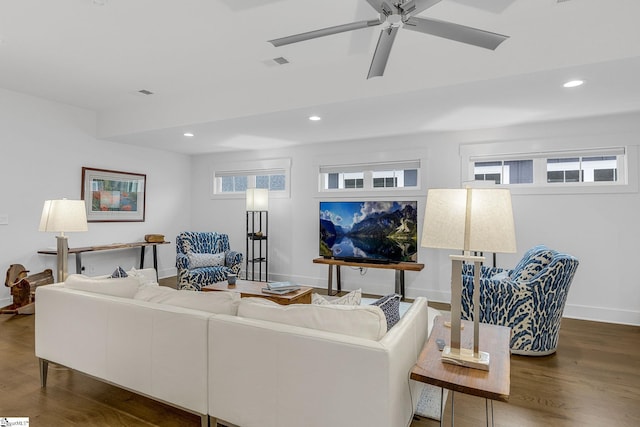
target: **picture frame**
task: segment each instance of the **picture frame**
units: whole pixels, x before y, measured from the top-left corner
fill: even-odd
[[[119,171],[82,167],[82,178],[81,199],[85,200],[87,222],[145,222],[146,175]]]

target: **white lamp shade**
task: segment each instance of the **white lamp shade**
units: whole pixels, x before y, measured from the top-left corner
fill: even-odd
[[[81,232],[88,231],[85,202],[82,200],[71,200],[63,199],[61,200],[49,200],[45,201],[40,222],[39,231],[50,232]]]
[[[424,247],[498,253],[516,253],[515,230],[509,189],[472,189],[432,189],[428,191],[421,244]]]
[[[246,211],[268,211],[268,189],[256,188],[251,188],[246,190]]]

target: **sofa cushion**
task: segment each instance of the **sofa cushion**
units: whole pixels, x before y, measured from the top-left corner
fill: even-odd
[[[316,293],[312,293],[312,303],[324,305],[324,304],[347,305],[360,305],[361,301],[361,297],[362,293],[360,288],[356,290],[352,291],[347,294],[335,299],[328,299],[323,296]]]
[[[113,278],[94,278],[79,274],[73,274],[68,276],[64,283],[66,288],[126,298],[132,298],[138,290],[140,283],[139,279],[135,277]]]
[[[189,267],[193,269],[194,268],[221,266],[225,266],[225,252],[212,254],[213,253],[189,253],[187,254],[189,261]]]
[[[380,307],[384,314],[386,319],[387,325],[387,330],[391,329],[400,319],[400,314],[399,310],[401,295],[397,294],[390,294],[379,299],[371,304],[372,305]]]
[[[238,316],[303,327],[373,340],[379,340],[384,336],[387,330],[387,323],[384,314],[378,306],[360,306],[304,304],[280,305],[274,302],[260,298],[243,298],[238,308]]]
[[[236,315],[241,296],[237,293],[221,291],[217,292],[197,292],[186,290],[177,290],[164,286],[147,285],[140,288],[134,297],[134,299],[198,310],[218,314]]]

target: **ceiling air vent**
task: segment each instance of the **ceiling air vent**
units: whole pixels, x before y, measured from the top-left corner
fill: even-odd
[[[274,58],[273,61],[280,65],[288,64],[289,62],[286,58],[282,57],[276,57],[278,58]]]
[[[144,89],[137,91],[141,94],[146,95],[151,95],[154,93],[150,91],[145,89]]]

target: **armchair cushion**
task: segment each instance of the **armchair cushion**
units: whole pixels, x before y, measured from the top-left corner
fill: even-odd
[[[189,263],[190,268],[210,267],[221,266],[225,266],[226,253],[217,253],[213,254],[209,253],[188,253],[187,256]]]
[[[513,273],[511,277],[515,281],[526,281],[532,279],[550,263],[554,255],[553,251],[547,250],[542,250],[530,255],[526,263],[519,269]]]

